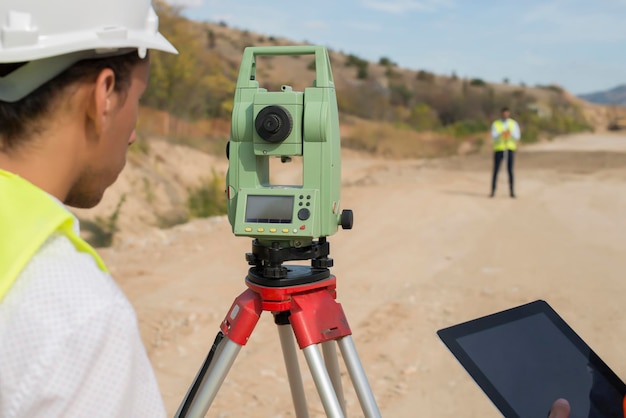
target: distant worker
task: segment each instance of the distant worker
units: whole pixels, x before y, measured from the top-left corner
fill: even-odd
[[[1,0],[0,5],[0,249],[0,418],[53,418],[166,417],[166,412],[153,370],[140,335],[135,311],[95,250],[80,237],[78,219],[65,207],[90,208],[98,204],[107,188],[115,181],[125,164],[128,147],[136,140],[135,127],[140,98],[149,79],[149,50],[177,51],[158,31],[158,18],[149,0]]]
[[[514,184],[514,168],[515,152],[517,148],[517,143],[521,137],[521,132],[518,124],[514,119],[510,118],[510,111],[507,107],[501,108],[501,118],[494,121],[491,127],[491,135],[493,140],[494,158],[491,193],[489,197],[494,197],[496,189],[498,172],[503,159],[506,153],[507,161],[507,166],[509,181],[510,197],[515,199]]]

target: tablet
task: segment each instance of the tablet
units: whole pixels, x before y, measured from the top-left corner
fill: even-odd
[[[439,337],[504,416],[508,418],[546,418],[553,402],[560,397],[569,400],[572,410],[570,418],[625,418],[623,407],[626,391],[626,385],[590,348],[545,301],[540,300],[437,331]]]

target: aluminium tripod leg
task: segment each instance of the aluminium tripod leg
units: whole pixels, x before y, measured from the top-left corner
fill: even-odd
[[[275,321],[278,326],[278,331],[290,387],[293,402],[297,418],[309,418],[308,407],[298,360],[293,330],[288,320],[288,312],[282,312],[275,315]]]
[[[204,418],[217,393],[234,362],[242,346],[246,344],[259,319],[262,312],[262,305],[260,296],[249,289],[236,298],[220,327],[221,331],[218,335],[211,350],[196,377],[177,413],[175,418]]]
[[[359,399],[364,415],[368,418],[377,418],[381,416],[374,397],[350,335],[350,331],[347,319],[340,304],[336,302],[332,290],[318,289],[314,291],[293,294],[290,320],[299,345],[303,350],[328,417],[342,417],[343,413],[317,346],[318,343],[337,341]]]
[[[339,346],[354,387],[362,409],[366,417],[380,417],[381,415],[364,371],[363,367],[359,358],[353,341],[350,335],[337,339]]]
[[[232,366],[242,346],[225,337],[219,332],[217,339],[222,335],[221,341],[219,341],[214,354],[210,353],[195,379],[184,400],[175,416],[177,418],[204,418],[208,410],[219,390],[228,372]]]
[[[344,414],[325,366],[321,353],[316,345],[309,345],[303,349],[304,355],[310,370],[327,417],[334,418],[344,418]]]
[[[327,369],[336,394],[344,415],[347,415],[346,406],[340,372],[335,341],[328,341],[321,344],[325,364]]]

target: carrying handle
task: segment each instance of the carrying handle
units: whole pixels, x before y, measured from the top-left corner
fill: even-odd
[[[242,62],[237,83],[237,88],[258,88],[258,83],[256,80],[256,56],[301,55],[315,55],[315,61],[316,79],[314,85],[316,87],[321,87],[334,88],[334,81],[330,65],[330,61],[327,49],[322,46],[310,46],[274,46],[252,47],[245,47],[242,58]]]

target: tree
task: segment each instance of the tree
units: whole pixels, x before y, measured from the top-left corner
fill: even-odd
[[[392,84],[389,86],[390,94],[390,101],[392,105],[400,105],[408,108],[410,102],[413,97],[413,93],[406,85],[402,84]]]
[[[432,83],[434,81],[435,77],[436,76],[432,73],[424,70],[419,70],[416,75],[416,79],[422,81],[424,81],[428,83]]]
[[[483,80],[479,78],[474,78],[470,80],[470,85],[473,86],[482,87],[486,86],[486,82]]]
[[[440,126],[438,117],[436,112],[432,109],[425,103],[419,103],[411,109],[411,112],[409,118],[409,122],[411,126],[420,131],[429,131],[437,129]]]
[[[397,65],[393,62],[387,57],[381,57],[379,60],[379,65],[387,67],[394,66],[396,66]]]
[[[216,37],[214,31],[210,29],[208,29],[207,32],[207,40],[208,48],[210,49],[214,49],[215,47],[216,41]]]
[[[160,29],[179,50],[179,54],[175,55],[158,52],[151,52],[151,64],[150,85],[141,101],[144,105],[168,111],[177,116],[194,119],[210,116],[215,117],[227,117],[228,101],[232,101],[236,77],[222,61],[215,51],[206,49],[202,35],[181,16],[179,9],[158,0],[155,4],[160,18]]]

